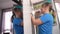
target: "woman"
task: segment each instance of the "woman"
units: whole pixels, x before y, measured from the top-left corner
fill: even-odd
[[[22,7],[23,6],[15,6],[15,8],[13,10],[13,14],[11,20],[13,23],[13,29],[15,30],[16,34],[23,34],[23,25],[22,27],[23,18]]]
[[[53,21],[53,16],[49,13],[50,7],[50,3],[48,2],[46,2],[42,4],[41,12],[43,15],[36,19],[32,16],[31,17],[32,22],[33,24],[38,26],[39,32],[39,34],[52,34]]]

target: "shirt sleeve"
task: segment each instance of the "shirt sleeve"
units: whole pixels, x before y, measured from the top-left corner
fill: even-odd
[[[48,20],[49,22],[49,16],[48,15],[44,15],[40,17],[40,19],[43,23],[47,23]]]
[[[22,23],[22,19],[20,19],[14,18],[13,23],[13,24],[20,25]]]

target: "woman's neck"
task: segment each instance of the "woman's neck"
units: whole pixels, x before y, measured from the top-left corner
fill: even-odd
[[[45,10],[44,14],[45,13],[49,13],[49,10]]]

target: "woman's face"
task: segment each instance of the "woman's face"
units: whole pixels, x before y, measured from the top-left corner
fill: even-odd
[[[46,7],[42,6],[41,9],[41,13],[44,13],[46,9]]]
[[[17,17],[22,17],[22,12],[17,11],[15,12],[14,12]]]
[[[48,10],[49,10],[49,6],[42,6],[41,9],[41,13],[45,13],[47,9]]]

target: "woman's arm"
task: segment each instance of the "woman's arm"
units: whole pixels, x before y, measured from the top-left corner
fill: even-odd
[[[39,18],[35,19],[32,15],[31,18],[32,22],[34,25],[38,25],[42,24],[42,22]]]
[[[22,21],[20,25],[23,26],[24,26],[23,22]]]

